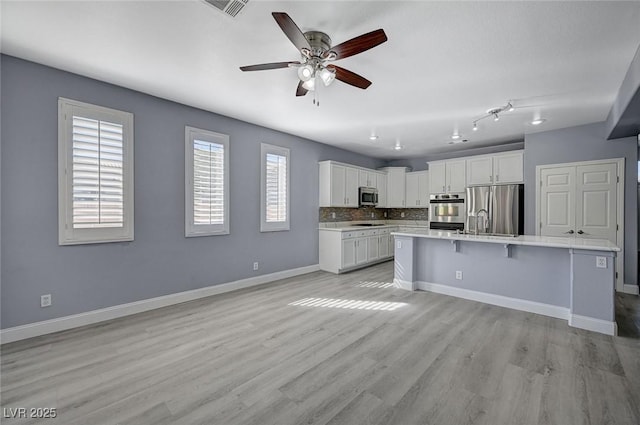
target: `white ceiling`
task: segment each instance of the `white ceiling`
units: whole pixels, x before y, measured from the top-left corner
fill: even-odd
[[[623,2],[431,1],[250,1],[238,18],[230,18],[200,0],[146,1],[30,2],[1,0],[2,52],[282,131],[382,159],[403,158],[522,140],[525,133],[561,128],[605,120],[640,42],[640,1]],[[295,68],[243,73],[238,66],[300,59],[297,51],[270,15],[272,11],[287,12],[303,31],[320,30],[329,34],[335,44],[382,27],[390,40],[373,49],[336,63],[374,82],[366,91],[338,82],[319,92],[321,107],[314,107],[311,95],[296,98],[297,77]],[[472,122],[492,107],[504,105],[510,99],[517,110],[502,115],[498,123],[489,118],[479,122],[480,131],[471,132]],[[470,141],[450,146],[446,144],[455,130]],[[536,128],[528,123],[538,115],[548,120]],[[397,141],[405,148],[399,152],[391,149]],[[372,131],[380,136],[376,142],[368,140]]]

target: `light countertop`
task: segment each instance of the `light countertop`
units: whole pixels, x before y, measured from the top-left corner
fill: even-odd
[[[494,243],[514,245],[523,245],[562,248],[570,248],[588,250],[619,252],[621,250],[616,245],[605,239],[594,239],[570,237],[558,237],[527,235],[523,235],[516,237],[462,234],[458,234],[454,232],[423,229],[414,229],[407,231],[392,232],[392,235],[438,239],[490,243]]]

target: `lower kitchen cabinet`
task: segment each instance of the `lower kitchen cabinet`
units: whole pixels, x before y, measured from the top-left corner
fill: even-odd
[[[363,267],[392,258],[394,250],[390,250],[390,232],[396,229],[388,227],[382,229],[345,230],[331,229],[319,229],[319,257],[320,269],[335,273],[339,273]]]

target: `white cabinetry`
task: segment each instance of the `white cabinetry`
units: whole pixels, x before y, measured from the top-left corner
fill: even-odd
[[[376,177],[377,181],[376,187],[378,191],[378,201],[377,208],[387,208],[387,175],[384,173],[376,173]]]
[[[427,208],[429,205],[429,194],[430,190],[429,185],[429,171],[422,171],[418,172],[414,172],[406,173],[406,180],[405,203],[406,208]]]
[[[319,180],[320,184],[319,193],[319,207],[358,207],[358,195],[359,169],[327,161],[319,162]]]
[[[381,169],[387,173],[387,194],[386,198],[387,202],[387,208],[405,208],[405,194],[406,182],[405,177],[406,171],[406,167],[388,167]]]
[[[467,169],[467,186],[509,183],[523,183],[523,151],[515,151],[506,153],[491,155],[486,155],[470,157],[466,159]]]
[[[429,163],[429,181],[430,193],[464,192],[466,187],[466,161],[463,159],[439,161]]]
[[[359,169],[359,187],[364,187],[377,188],[377,179],[376,172],[367,170]]]
[[[516,151],[518,152],[507,153],[493,156],[493,169],[494,177],[493,182],[497,184],[506,183],[521,183],[524,181],[523,162],[523,151]]]
[[[382,229],[348,230],[341,231],[337,230],[323,229],[319,230],[319,257],[320,269],[335,273],[346,271],[387,260],[393,256],[393,250],[390,251],[390,228]]]

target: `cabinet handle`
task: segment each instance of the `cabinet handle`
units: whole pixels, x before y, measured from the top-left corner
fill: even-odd
[[[490,176],[489,177],[490,182],[493,182],[493,178],[494,177]]]
[[[451,187],[449,184],[448,189],[449,193],[451,191]]]
[[[500,181],[499,180],[499,175],[496,174],[496,182]]]

